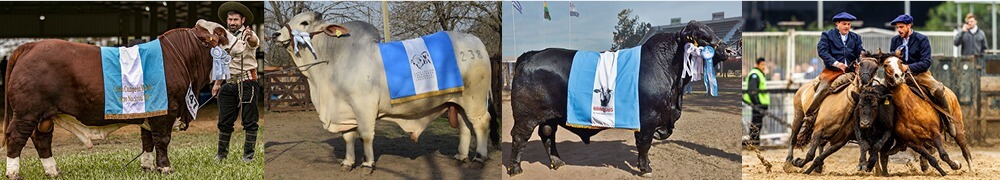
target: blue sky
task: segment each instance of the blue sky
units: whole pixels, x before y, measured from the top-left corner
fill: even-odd
[[[519,14],[511,5],[512,1],[502,1],[503,21],[503,56],[517,56],[526,51],[555,47],[595,51],[610,50],[612,34],[617,23],[617,14],[623,9],[629,8],[633,10],[633,16],[638,15],[640,21],[649,23],[654,26],[669,24],[671,18],[680,17],[683,22],[694,20],[709,20],[713,12],[725,12],[725,17],[734,17],[742,15],[742,5],[740,1],[690,2],[613,2],[579,1],[573,2],[581,17],[569,17],[569,1],[549,1],[548,6],[552,17],[551,21],[543,19],[543,6],[541,1],[521,1],[523,14]]]

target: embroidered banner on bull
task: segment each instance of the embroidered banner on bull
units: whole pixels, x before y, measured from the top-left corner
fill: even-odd
[[[611,128],[639,130],[638,93],[638,76],[640,64],[641,46],[614,52],[607,52],[601,53],[586,51],[577,51],[573,59],[568,85],[567,114],[567,125],[580,128]]]
[[[392,104],[402,103],[423,98],[464,91],[464,86],[460,70],[459,70],[452,41],[445,31],[413,39],[379,44]]]
[[[159,40],[149,42],[130,47],[101,47],[102,65],[105,95],[105,119],[127,119],[142,118],[165,115],[168,105],[162,52]]]

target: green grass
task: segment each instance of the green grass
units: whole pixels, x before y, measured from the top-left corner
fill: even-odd
[[[58,152],[58,147],[54,147],[55,156],[60,173],[59,178],[68,179],[263,179],[263,162],[264,158],[263,143],[263,136],[258,136],[254,161],[245,164],[241,159],[244,133],[237,131],[231,141],[230,156],[225,160],[221,162],[214,160],[217,133],[180,133],[174,134],[169,151],[169,157],[171,161],[171,167],[176,171],[172,174],[163,174],[156,172],[146,172],[141,170],[138,158],[128,166],[124,166],[141,152],[139,139],[134,135],[128,135],[132,140],[124,144],[113,144],[95,145],[95,150],[88,150],[73,152]],[[27,156],[21,155],[21,175],[26,179],[41,179],[46,178],[39,158],[33,155]],[[6,169],[6,163],[1,163],[0,169]],[[34,149],[25,147],[24,151],[34,151]],[[104,149],[100,146],[113,146]]]

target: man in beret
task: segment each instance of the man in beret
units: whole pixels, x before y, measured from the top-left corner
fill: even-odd
[[[851,21],[858,20],[855,16],[845,12],[837,13],[833,18],[836,28],[823,32],[817,46],[817,51],[825,66],[819,76],[820,82],[817,87],[813,100],[806,111],[806,120],[810,121],[815,118],[815,114],[823,100],[830,94],[830,85],[842,75],[846,73],[851,73],[855,71],[852,65],[856,62],[863,51],[861,36],[851,31]]]
[[[260,97],[262,93],[257,80],[257,61],[255,57],[256,50],[259,45],[259,40],[254,31],[244,25],[253,22],[253,13],[244,5],[237,2],[226,2],[221,5],[218,11],[219,18],[227,24],[229,29],[236,37],[231,48],[227,50],[232,58],[229,68],[231,77],[226,81],[216,80],[212,90],[212,95],[218,95],[219,107],[219,116],[218,127],[220,135],[216,160],[222,160],[227,157],[230,137],[234,129],[234,124],[238,116],[242,118],[243,129],[246,133],[243,160],[248,162],[253,160],[255,146],[258,127],[258,112],[256,99]]]
[[[890,22],[895,28],[899,35],[892,37],[890,49],[901,52],[903,65],[899,67],[902,72],[907,72],[912,73],[918,85],[924,87],[929,90],[932,101],[947,111],[949,107],[945,99],[945,87],[932,76],[930,71],[928,71],[931,64],[931,45],[928,37],[918,32],[912,30],[913,17],[909,15],[905,14],[899,16]],[[912,81],[905,81],[913,87]]]

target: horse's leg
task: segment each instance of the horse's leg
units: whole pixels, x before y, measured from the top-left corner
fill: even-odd
[[[652,137],[654,132],[646,131],[640,132],[635,132],[636,144],[638,152],[638,165],[640,170],[641,176],[646,177],[652,177],[652,169],[649,164],[650,163],[648,154],[653,139]]]
[[[509,134],[511,135],[512,139],[512,146],[511,151],[510,164],[506,172],[511,176],[513,176],[522,173],[522,170],[520,165],[521,157],[522,152],[532,132],[535,128],[542,120],[538,119],[532,119],[528,117],[519,117],[515,116],[513,128]]]
[[[342,136],[345,142],[345,157],[341,164],[342,165],[342,169],[349,170],[354,167],[355,161],[355,141],[357,138],[357,130],[352,130],[343,133]]]
[[[10,179],[21,179],[20,172],[19,173],[20,168],[19,157],[23,148],[26,144],[38,123],[37,121],[27,119],[22,117],[20,119],[16,114],[12,116],[10,124],[6,130],[7,145],[6,176]]]
[[[937,148],[942,161],[946,162],[950,167],[953,170],[957,170],[961,169],[961,165],[951,160],[947,153],[942,144],[942,140],[941,136],[935,136],[934,140],[933,140]]]
[[[926,148],[922,145],[918,144],[908,143],[908,146],[916,152],[921,155],[922,167],[923,169],[924,164],[928,163],[936,169],[943,177],[947,174],[940,166],[937,161],[928,150],[927,148]]]
[[[154,148],[154,143],[152,133],[153,132],[145,128],[141,128],[141,134],[142,152],[140,156],[140,166],[143,171],[150,171],[154,170],[156,166],[154,161],[155,159],[153,152]]]
[[[807,153],[805,159],[800,159],[796,158],[794,162],[795,167],[800,167],[800,168],[810,161],[812,161],[814,157],[817,150],[820,146],[821,141],[824,141],[821,139],[822,135],[819,131],[813,133],[813,136],[810,144],[810,148]]]
[[[797,102],[792,104],[795,104],[794,116],[790,135],[789,136],[789,143],[788,152],[785,160],[785,164],[783,168],[786,173],[793,172],[792,167],[794,164],[794,150],[797,143],[797,135],[800,131],[803,122],[804,114],[801,110],[800,104],[797,99],[792,100]]]
[[[175,171],[170,167],[170,163],[168,155],[168,147],[171,140],[172,128],[176,118],[172,117],[164,116],[159,117],[151,118],[147,120],[147,122],[152,130],[151,134],[153,139],[154,144],[154,148],[156,151],[156,160],[157,170],[162,173],[169,174]]]
[[[40,158],[46,175],[50,177],[55,177],[59,174],[55,159],[53,158],[52,149],[53,122],[51,119],[49,120],[45,120],[39,123],[38,129],[34,131],[31,139]]]
[[[538,129],[538,134],[541,138],[545,148],[549,156],[550,162],[549,167],[555,170],[566,164],[560,159],[560,158],[556,148],[555,137],[557,129],[555,123],[546,123],[541,125]]]
[[[817,170],[817,168],[821,168],[823,166],[825,158],[837,151],[844,146],[847,142],[848,141],[845,141],[841,142],[836,142],[832,143],[828,150],[819,155],[813,163],[810,168],[805,171],[804,174],[810,174],[813,170]]]

